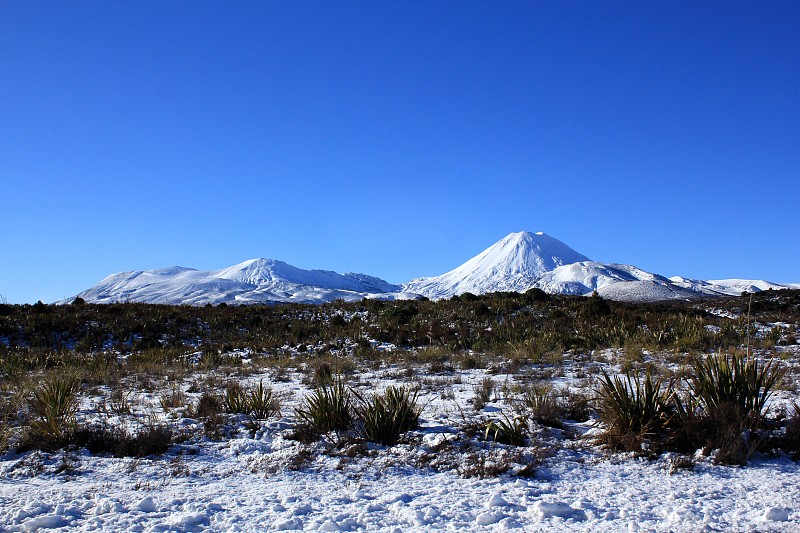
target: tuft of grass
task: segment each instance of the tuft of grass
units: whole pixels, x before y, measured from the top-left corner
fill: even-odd
[[[728,355],[720,352],[694,363],[694,376],[690,382],[690,390],[706,411],[711,413],[717,410],[735,408],[743,419],[747,417],[761,418],[767,401],[773,393],[776,384],[783,375],[774,358],[765,363],[760,363],[752,356],[736,353]]]
[[[489,377],[485,377],[481,382],[473,386],[474,397],[473,401],[473,405],[476,411],[481,411],[492,398],[495,390],[495,383],[493,379]]]
[[[333,431],[345,431],[351,429],[353,424],[352,407],[352,396],[351,391],[345,384],[341,377],[336,377],[329,383],[319,386],[304,400],[303,405],[295,410],[296,417],[313,431],[320,433],[327,433]]]
[[[504,414],[501,419],[490,421],[487,425],[484,437],[487,439],[491,438],[494,442],[515,446],[525,446],[528,433],[528,420],[524,417],[519,415],[511,418]]]
[[[600,382],[601,388],[597,391],[600,417],[608,426],[606,436],[619,443],[625,442],[631,436],[634,440],[661,435],[668,427],[674,415],[673,403],[675,394],[671,383],[665,384],[663,379],[654,379],[649,369],[647,369],[643,382],[638,374],[627,373],[624,380],[617,376],[610,377],[604,370]]]
[[[173,382],[171,386],[170,390],[161,395],[160,400],[160,405],[165,412],[169,412],[170,410],[187,406],[187,397],[180,387],[177,382]]]
[[[34,419],[31,423],[28,434],[24,440],[23,448],[44,449],[56,449],[66,444],[76,427],[76,414],[78,406],[78,392],[80,385],[77,379],[71,376],[50,376],[42,385],[35,389],[28,403]]]
[[[418,406],[418,391],[412,391],[407,388],[390,386],[383,395],[374,395],[368,400],[354,392],[359,404],[356,408],[360,433],[368,441],[390,446],[398,442],[402,434],[418,427],[422,408]]]
[[[544,385],[535,385],[525,392],[522,399],[523,405],[530,413],[533,420],[544,426],[559,428],[563,428],[563,423],[566,413],[566,409],[550,384]]]
[[[280,413],[280,403],[270,387],[265,387],[262,381],[256,386],[249,390],[247,394],[247,408],[250,415],[257,419],[267,419]]]
[[[247,413],[248,409],[248,395],[238,382],[230,382],[226,384],[224,400],[224,411],[227,413]]]

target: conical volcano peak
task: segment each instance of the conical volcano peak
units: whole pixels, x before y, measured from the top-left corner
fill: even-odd
[[[590,259],[574,250],[562,242],[542,232],[535,233],[523,231],[510,234],[477,256],[473,260],[481,259],[482,266],[488,266],[487,262],[501,269],[503,264],[507,265],[512,271],[528,273],[537,277],[546,271],[552,270],[562,265],[585,261],[589,261]]]
[[[457,268],[440,276],[414,280],[405,286],[407,291],[414,292],[433,298],[440,298],[468,292],[472,292],[478,294],[497,291],[522,291],[533,286],[537,279],[545,273],[563,265],[590,260],[560,241],[541,232],[535,233],[523,231],[510,234]]]

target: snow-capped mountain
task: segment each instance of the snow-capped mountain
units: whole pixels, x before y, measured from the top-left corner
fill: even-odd
[[[180,267],[144,271],[122,272],[107,277],[96,286],[77,295],[90,303],[105,303],[128,301],[152,303],[199,305],[225,303],[239,304],[269,302],[320,303],[340,299],[352,301],[364,298],[400,299],[410,297],[401,293],[400,287],[368,275],[351,273],[339,274],[335,272],[322,270],[304,270],[280,261],[268,259],[253,259],[221,270],[203,271]]]
[[[628,265],[595,262],[556,239],[543,233],[518,232],[510,234],[460,266],[442,275],[415,279],[403,285],[393,285],[370,275],[316,270],[304,270],[280,261],[268,259],[253,259],[221,270],[203,271],[180,267],[113,274],[77,296],[89,302],[100,303],[131,301],[152,303],[197,305],[225,303],[242,304],[264,302],[324,303],[338,299],[353,301],[365,298],[406,299],[424,296],[433,299],[447,298],[467,292],[478,294],[503,291],[522,292],[536,287],[552,294],[588,295],[595,291],[604,298],[623,301],[655,301],[733,295],[770,289],[800,288],[800,284],[778,284],[765,281],[732,279],[704,281],[678,277],[668,278]]]
[[[698,280],[686,278],[679,276],[670,277],[670,281],[674,284],[687,289],[709,295],[725,296],[729,295],[734,296],[739,295],[744,292],[758,292],[767,290],[796,289],[800,288],[800,284],[782,284],[761,280],[728,279],[716,280]]]
[[[662,276],[650,273],[631,265],[615,264],[607,264],[596,262],[581,262],[562,266],[543,274],[532,286],[553,294],[565,294],[586,295],[596,291],[601,296],[612,300],[627,301],[654,301],[678,299],[690,299],[700,297],[698,293],[673,284],[670,280]]]
[[[511,291],[522,292],[532,288],[539,288],[549,293],[560,294],[586,295],[596,291],[601,295],[610,299],[630,301],[649,301],[700,297],[698,293],[676,285],[665,277],[647,272],[631,265],[607,264],[593,261],[556,239],[543,233],[520,232],[511,234],[454,270],[439,276],[416,279],[403,286],[405,291],[420,294],[433,299],[446,298],[466,292],[477,294],[500,291]]]
[[[512,233],[455,269],[439,276],[420,278],[415,279],[403,286],[405,291],[420,294],[433,299],[445,298],[468,292],[476,294],[500,291],[513,291],[522,292],[531,288],[542,275],[561,266],[583,261],[590,261],[587,257],[579,253],[560,241],[543,233],[518,232]]]

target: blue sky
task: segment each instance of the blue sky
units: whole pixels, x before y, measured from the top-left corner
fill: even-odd
[[[370,273],[393,282],[446,272],[514,230],[544,231],[597,261],[630,263],[653,272],[706,279],[736,277],[800,283],[800,216],[797,211],[800,167],[800,7],[799,2],[105,2],[4,1],[0,5],[0,292],[10,303],[52,301],[74,295],[113,272],[179,265],[203,269],[221,268],[255,257],[281,259],[299,267]]]

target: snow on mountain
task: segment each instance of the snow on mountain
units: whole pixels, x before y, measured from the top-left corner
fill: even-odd
[[[433,299],[445,298],[468,292],[479,294],[500,291],[524,291],[534,286],[535,282],[545,273],[563,265],[590,260],[558,240],[543,233],[518,232],[512,233],[455,269],[439,276],[418,278],[404,285],[404,291],[420,294]]]
[[[197,305],[225,303],[242,304],[264,302],[322,303],[338,299],[352,301],[364,298],[407,299],[423,296],[433,299],[447,298],[467,292],[478,294],[503,291],[523,292],[534,287],[552,294],[588,295],[595,291],[605,298],[624,301],[654,301],[731,295],[773,289],[800,288],[798,284],[780,284],[759,280],[732,279],[703,281],[680,277],[667,278],[630,265],[595,262],[558,240],[543,233],[518,232],[510,234],[460,266],[442,275],[415,279],[402,286],[390,284],[378,278],[363,274],[301,269],[280,261],[268,259],[252,259],[230,267],[212,271],[202,271],[180,267],[120,273],[107,277],[96,286],[77,295],[89,302],[104,303],[123,301]]]
[[[118,273],[105,278],[98,285],[79,294],[86,302],[105,303],[128,301],[168,304],[184,304],[197,305],[225,303],[239,304],[269,302],[323,303],[337,299],[352,301],[364,298],[403,299],[416,296],[403,294],[400,287],[368,275],[351,273],[339,274],[335,272],[322,270],[304,270],[280,261],[268,259],[253,259],[230,267],[212,271],[202,271],[181,267]]]
[[[782,284],[761,280],[730,279],[714,280],[698,280],[686,278],[679,276],[670,277],[671,282],[681,287],[708,295],[728,296],[727,295],[737,296],[745,292],[759,292],[767,290],[796,289],[800,288],[800,284]]]
[[[533,286],[552,294],[588,295],[595,291],[602,297],[614,300],[643,302],[676,299],[690,299],[700,297],[698,293],[675,285],[665,277],[647,272],[631,265],[615,264],[607,264],[596,262],[582,262],[561,266],[542,275]]]
[[[415,279],[404,286],[404,290],[426,296],[433,299],[446,298],[466,292],[477,294],[500,291],[512,291],[523,292],[532,288],[539,288],[551,294],[586,295],[596,291],[601,295],[610,299],[632,301],[654,301],[666,299],[685,299],[699,297],[697,293],[675,285],[665,277],[647,272],[631,265],[608,264],[592,261],[560,241],[543,233],[518,232],[512,233],[477,256],[451,271],[439,276]]]

